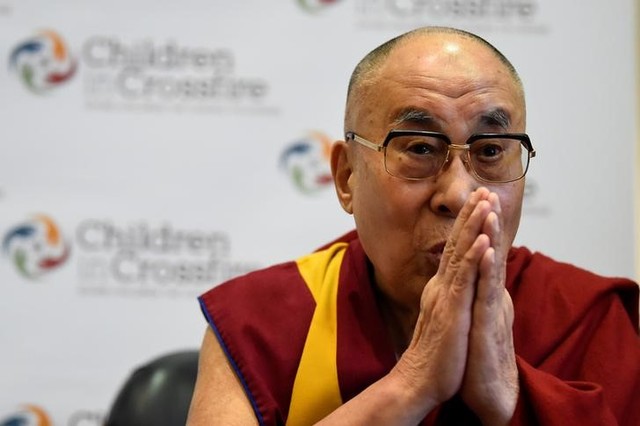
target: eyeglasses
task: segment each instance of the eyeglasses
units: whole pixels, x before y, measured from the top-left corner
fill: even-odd
[[[383,151],[385,170],[392,176],[409,180],[420,180],[437,175],[445,164],[449,161],[449,152],[454,149],[466,151],[467,155],[463,160],[469,167],[473,175],[481,181],[493,183],[504,183],[516,181],[523,178],[527,172],[530,160],[536,155],[528,135],[523,133],[485,133],[472,135],[463,145],[455,144],[444,134],[430,131],[390,130],[382,144],[376,144],[365,139],[352,132],[346,132],[346,140],[353,140],[378,152]]]

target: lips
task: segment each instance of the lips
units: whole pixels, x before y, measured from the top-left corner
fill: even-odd
[[[446,245],[446,241],[442,241],[431,246],[428,250],[429,253],[436,254],[442,254]]]
[[[427,250],[426,257],[429,262],[438,265],[440,262],[446,244],[447,243],[443,241],[437,243],[433,245]]]

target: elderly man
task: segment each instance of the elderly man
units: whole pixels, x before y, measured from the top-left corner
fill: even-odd
[[[350,80],[345,117],[345,141],[335,142],[332,153],[332,170],[339,200],[345,211],[354,216],[357,230],[303,258],[235,279],[208,292],[199,299],[209,324],[200,355],[199,374],[188,421],[193,425],[309,424],[386,425],[504,425],[508,424],[583,425],[640,425],[640,342],[638,338],[638,287],[630,281],[606,279],[512,245],[520,220],[525,174],[535,151],[525,131],[524,89],[514,68],[498,50],[476,35],[448,28],[423,28],[400,36],[375,49],[358,64]]]

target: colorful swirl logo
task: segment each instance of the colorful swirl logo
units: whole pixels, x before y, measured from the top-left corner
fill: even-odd
[[[316,12],[324,9],[335,4],[341,0],[297,0],[298,3],[302,8],[308,12]]]
[[[301,192],[307,194],[315,193],[330,186],[333,181],[330,169],[330,155],[332,140],[327,136],[321,132],[313,131],[303,138],[290,144],[283,152],[280,157],[280,166],[287,174],[296,188]]]
[[[25,86],[34,93],[41,94],[68,81],[75,73],[77,69],[77,61],[72,58],[64,41],[55,31],[45,30],[15,47],[10,54],[10,68],[17,73]]]
[[[0,420],[0,426],[51,426],[52,423],[47,413],[42,408],[35,405],[24,405],[21,409]]]
[[[68,259],[70,252],[70,246],[62,237],[59,228],[50,217],[43,215],[38,215],[31,220],[14,227],[7,232],[3,240],[3,249],[5,253],[12,261],[19,273],[25,277],[31,279],[37,278],[43,274],[59,267]]]

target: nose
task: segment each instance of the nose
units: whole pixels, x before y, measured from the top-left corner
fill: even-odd
[[[430,203],[430,207],[435,213],[455,218],[458,214],[466,201],[474,190],[481,186],[472,174],[467,161],[466,153],[456,153],[450,152],[449,161],[446,162],[443,167],[435,178],[435,190]]]

